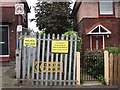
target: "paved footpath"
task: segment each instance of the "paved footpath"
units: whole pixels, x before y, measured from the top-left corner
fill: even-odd
[[[1,66],[0,64],[0,87],[3,88],[8,88],[13,87],[11,88],[16,87],[18,87],[16,85],[17,83],[15,77],[15,61],[11,61],[13,62],[5,62],[1,64],[1,63],[0,61]]]

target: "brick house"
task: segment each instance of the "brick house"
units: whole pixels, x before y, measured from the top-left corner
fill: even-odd
[[[74,22],[73,20],[75,30],[77,30],[81,36],[83,41],[82,47],[83,51],[90,50],[98,49],[99,50],[104,49],[109,46],[118,46],[119,43],[120,45],[120,0],[90,0],[90,2],[86,1],[87,0],[83,0],[81,1],[76,1],[74,5],[73,12],[72,11],[73,18]]]
[[[19,25],[20,24],[25,28],[29,27],[28,26],[27,17],[28,19],[27,14],[29,11],[30,13],[30,10],[28,6],[27,2],[24,1],[23,3],[21,0],[9,0],[9,2],[5,2],[5,0],[2,0],[2,2],[0,6],[0,10],[2,13],[0,16],[0,35],[1,33],[0,37],[1,35],[0,40],[0,61],[4,61],[15,60],[15,56],[16,42],[16,30],[18,23],[18,15],[15,15],[15,4],[22,3],[24,4],[24,10],[25,14],[24,15],[20,15],[19,21]]]

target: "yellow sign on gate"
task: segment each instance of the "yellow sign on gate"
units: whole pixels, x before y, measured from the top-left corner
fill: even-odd
[[[24,46],[32,47],[36,47],[36,38],[24,38]]]
[[[51,48],[52,51],[50,52],[57,53],[68,53],[68,41],[66,40],[52,40],[52,48],[51,46],[52,50]]]
[[[48,62],[48,72],[56,72],[56,62]],[[40,61],[39,68],[39,72],[41,72],[42,71],[42,67],[43,67],[43,72],[46,72],[47,70],[47,62],[44,62],[44,66]],[[37,69],[38,66],[38,62],[36,60],[34,63],[34,73],[38,73],[37,72],[38,67]],[[60,62],[58,62],[57,68],[57,72],[60,72]],[[63,61],[62,63],[62,73],[63,71]]]

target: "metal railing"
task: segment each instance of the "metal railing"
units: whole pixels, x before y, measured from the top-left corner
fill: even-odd
[[[59,33],[56,38],[54,34],[53,35],[47,34],[49,35],[44,34],[28,36],[27,35],[26,33],[23,37],[22,33],[19,39],[19,55],[17,63],[17,78],[19,81],[23,81],[24,84],[26,80],[31,82],[31,84],[42,85],[76,85],[77,80],[76,79],[76,61],[77,43],[77,36],[75,35],[67,36],[61,35],[60,37]],[[52,41],[55,40],[64,40],[68,42],[68,52],[66,53],[59,53],[51,52],[52,48]],[[27,38],[25,37],[30,38],[36,38],[36,47],[24,46],[24,38]]]

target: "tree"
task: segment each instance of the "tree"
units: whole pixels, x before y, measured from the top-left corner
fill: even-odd
[[[69,30],[67,29],[71,27],[71,23],[70,14],[71,10],[70,6],[71,2],[70,1],[68,2],[38,2],[36,5],[36,11],[35,9],[36,13],[36,17],[37,27],[40,29],[38,30],[45,31],[45,33],[50,33],[53,34],[51,33],[59,34],[57,33],[62,34],[67,31]]]

